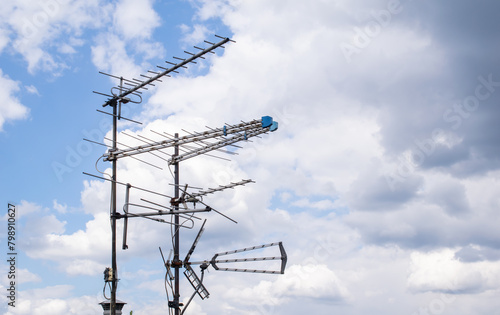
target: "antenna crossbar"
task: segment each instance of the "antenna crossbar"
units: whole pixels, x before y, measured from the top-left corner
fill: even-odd
[[[105,161],[110,161],[124,157],[167,148],[177,146],[181,146],[189,143],[201,141],[223,136],[234,135],[220,141],[197,148],[175,157],[169,160],[170,165],[185,159],[212,151],[231,144],[277,129],[277,123],[272,121],[271,116],[265,116],[260,120],[254,120],[236,125],[232,126],[224,126],[224,128],[219,128],[201,133],[196,133],[177,138],[164,140],[125,149],[110,150],[105,156]]]
[[[148,85],[152,85],[152,82],[156,81],[160,78],[182,67],[185,67],[186,64],[194,62],[194,60],[208,53],[230,41],[230,38],[223,38],[220,42],[212,44],[213,45],[186,59],[184,59],[179,63],[176,64],[172,67],[165,70],[145,81],[135,80],[142,83],[136,85],[107,101],[103,106],[103,107],[111,105],[115,102],[124,98],[128,95]]]
[[[130,203],[127,205],[132,206],[133,206],[154,210],[156,210],[156,212],[139,213],[135,214],[129,214],[129,216],[142,217],[160,216],[165,215],[186,214],[196,213],[203,212],[208,212],[214,209],[209,208],[201,209],[176,210],[167,211],[158,209],[151,207],[146,206],[137,204]]]
[[[243,262],[262,261],[276,260],[280,260],[281,258],[281,256],[276,256],[272,257],[266,257],[248,258],[231,259],[221,260],[214,260],[215,263],[224,263]]]
[[[281,244],[281,242],[275,242],[273,243],[265,244],[241,249],[235,250],[219,253],[216,254],[216,256],[220,256],[244,252],[261,249],[273,246],[276,246]]]
[[[254,273],[273,274],[282,274],[284,273],[280,271],[268,270],[263,270],[249,269],[231,268],[219,268],[216,270],[222,271],[226,271],[243,272]]]
[[[204,154],[211,151],[216,150],[225,146],[244,140],[248,140],[248,138],[253,137],[265,133],[269,132],[269,127],[258,130],[247,132],[243,134],[239,134],[236,136],[207,145],[203,147],[197,148],[189,152],[173,157],[169,161],[169,165],[171,165],[190,158]]]
[[[237,186],[244,185],[248,183],[254,183],[254,181],[250,179],[246,179],[239,182],[233,183],[231,183],[227,185],[219,185],[219,187],[215,188],[208,188],[207,190],[198,192],[196,193],[191,193],[190,196],[191,197],[195,198],[210,194],[215,192],[224,190],[225,189],[233,188]]]

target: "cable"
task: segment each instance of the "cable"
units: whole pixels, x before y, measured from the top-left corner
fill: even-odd
[[[103,172],[100,171],[97,166],[98,163],[101,158],[105,157],[105,155],[102,155],[102,156],[98,158],[95,164],[95,168],[97,172],[101,173],[101,174],[109,176],[110,180],[112,179],[112,176],[107,173]]]
[[[111,286],[109,282],[105,282],[103,289],[103,295],[106,300],[110,300],[111,299],[107,297],[105,293],[106,285],[107,283],[110,287],[110,291],[111,290]]]
[[[167,297],[167,301],[169,301],[169,295],[167,286],[168,280],[168,272],[166,272],[165,276],[165,280],[164,285]],[[169,315],[171,315],[171,311],[172,311],[170,307],[168,308],[169,310]]]

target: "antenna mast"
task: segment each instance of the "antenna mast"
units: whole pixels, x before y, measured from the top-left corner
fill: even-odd
[[[138,146],[129,146],[118,142],[118,120],[122,119],[136,123],[141,123],[121,116],[121,106],[129,102],[138,104],[142,102],[142,91],[146,90],[161,78],[177,71],[207,54],[229,42],[235,42],[228,38],[214,35],[222,40],[216,43],[204,41],[212,46],[205,48],[195,47],[199,52],[195,54],[185,51],[190,57],[184,58],[173,57],[180,63],[167,62],[171,67],[167,68],[160,66],[161,72],[149,71],[153,76],[141,75],[145,80],[134,79],[131,80],[101,72],[103,74],[119,80],[119,85],[112,88],[110,94],[94,92],[109,97],[102,107],[112,107],[112,113],[99,110],[97,111],[112,116],[113,124],[111,144],[107,153],[102,156],[104,161],[112,162],[112,172],[111,179],[86,173],[84,174],[106,180],[111,182],[110,216],[111,224],[111,268],[106,268],[104,275],[105,284],[104,293],[107,284],[110,288],[110,315],[116,315],[117,303],[118,271],[116,253],[116,224],[118,219],[124,219],[123,241],[122,250],[127,249],[128,218],[140,217],[172,225],[173,259],[168,258],[165,264],[170,281],[175,280],[172,287],[173,299],[168,304],[175,315],[183,314],[196,293],[203,299],[210,295],[202,283],[204,272],[210,265],[217,270],[262,273],[284,273],[287,258],[282,242],[251,247],[240,250],[218,253],[210,260],[199,262],[190,262],[189,260],[203,232],[204,222],[192,246],[184,260],[180,260],[180,227],[192,229],[195,224],[193,219],[201,220],[194,213],[213,211],[236,223],[236,221],[221,212],[214,209],[202,201],[202,197],[225,189],[232,188],[254,182],[249,179],[193,193],[188,192],[188,185],[181,189],[179,162],[214,151],[226,146],[235,146],[236,142],[247,141],[251,138],[277,130],[278,125],[270,116],[234,125],[225,125],[221,128],[209,128],[203,132],[191,132],[181,137],[177,132],[173,137],[153,131],[156,135],[161,135],[164,139],[152,140],[139,135],[140,138],[124,134],[144,143]],[[147,152],[174,167],[174,197],[117,181],[117,163],[119,159],[127,157],[135,159],[157,168],[161,168],[136,157]],[[281,267],[279,271],[233,268],[220,268],[217,264],[226,263],[252,262],[281,259]],[[216,257],[259,249],[279,245],[280,256],[218,260]],[[131,189],[140,190],[144,193],[154,194],[171,199],[168,206],[141,198],[144,203],[130,203]],[[195,290],[185,307],[180,301],[180,270],[183,266],[186,270],[184,274]],[[117,184],[126,186],[125,202],[122,214],[117,211]],[[200,279],[190,265],[200,264],[202,274]],[[133,213],[131,207],[146,209],[148,212]],[[159,218],[164,215],[173,216],[173,223]],[[161,157],[153,151],[169,155],[169,159]],[[205,209],[196,209],[196,203],[204,205]],[[173,154],[167,154],[163,149],[173,149]],[[193,208],[188,207],[187,203],[193,203]],[[198,146],[189,146],[194,143]],[[181,225],[180,218],[184,220]],[[170,273],[173,267],[174,273]]]

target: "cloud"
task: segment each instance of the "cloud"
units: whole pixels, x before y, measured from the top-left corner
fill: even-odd
[[[430,291],[457,294],[478,293],[498,287],[500,279],[500,268],[497,263],[488,261],[472,262],[467,263],[459,261],[455,257],[456,250],[448,249],[444,249],[426,253],[414,252],[411,256],[411,261],[410,274],[408,277],[408,288],[414,292],[425,292]]]
[[[23,269],[18,269],[17,272],[19,272],[20,277],[19,278],[19,282],[17,283],[23,284],[21,283],[37,282],[41,282],[42,280],[42,278],[38,275],[31,272],[27,269],[21,268]]]
[[[388,1],[290,1],[286,3],[263,1],[198,1],[195,25],[182,27],[187,41],[200,40],[209,28],[200,22],[219,17],[231,31],[237,43],[228,44],[224,52],[206,59],[207,72],[195,78],[196,68],[174,77],[154,90],[140,115],[146,126],[128,133],[159,139],[148,130],[161,132],[202,131],[207,125],[213,128],[270,115],[281,124],[276,132],[243,144],[230,163],[203,156],[182,163],[181,178],[185,183],[206,188],[245,178],[255,179],[258,183],[205,198],[206,203],[240,221],[236,226],[213,212],[199,215],[209,219],[195,254],[205,260],[217,252],[277,240],[284,241],[291,264],[279,278],[257,278],[228,276],[206,277],[214,300],[193,303],[192,312],[258,314],[269,310],[287,315],[297,310],[330,315],[332,305],[341,305],[346,314],[367,313],[401,314],[442,292],[475,296],[475,303],[465,298],[448,307],[466,315],[479,304],[491,313],[488,291],[498,287],[498,150],[498,69],[493,65],[497,54],[497,20],[492,15],[497,4],[487,1],[481,4],[445,1],[437,3],[405,2],[402,10],[348,63],[339,45],[351,41],[374,19],[372,11],[386,10]],[[109,182],[85,181],[81,196],[82,211],[92,217],[81,230],[68,232],[61,213],[52,213],[37,204],[25,203],[25,211],[34,217],[26,222],[29,258],[55,261],[67,275],[98,275],[109,257]],[[154,41],[154,33],[160,22],[151,1],[138,8],[136,3],[122,1],[100,12],[102,21],[93,42],[92,61],[100,70],[134,76],[147,70],[147,62],[163,53],[162,46]],[[138,260],[148,265],[160,244],[170,246],[170,226],[135,218],[129,221],[129,250],[120,253],[120,265],[130,269],[122,275],[132,275]],[[163,167],[162,172],[130,159],[119,160],[120,181],[171,195],[172,177],[164,162],[148,155],[143,158]],[[56,17],[39,29],[41,40],[19,46],[32,68],[57,69],[65,67],[43,44],[66,36],[51,27]],[[270,199],[281,192],[282,202],[321,209],[321,219],[317,213],[294,213],[283,204],[269,209]],[[63,298],[45,297],[45,313],[69,312]],[[183,249],[190,246],[201,221],[196,221],[195,228],[183,232]],[[166,302],[140,307],[139,313],[166,312]],[[151,196],[132,190],[134,203],[144,197],[168,205],[168,197]],[[139,286],[129,282],[125,288],[154,286],[160,294],[162,281],[152,277]],[[77,33],[91,28],[84,19],[69,25]],[[490,95],[471,110],[475,100],[477,87]],[[67,46],[57,45],[62,55],[79,48],[78,42]],[[118,210],[123,211],[124,187],[118,187]],[[340,204],[347,210],[341,217],[329,210]],[[121,133],[119,139],[130,145],[139,143]],[[43,303],[38,300],[26,309],[41,308]],[[61,210],[65,207],[54,202],[52,208]],[[35,219],[45,223],[43,227],[35,226]],[[492,81],[485,85],[480,78]]]
[[[33,283],[38,283],[42,281],[42,278],[38,275],[29,271],[28,269],[24,268],[16,268],[15,272],[13,274],[17,277],[15,278],[10,278],[6,276],[1,282],[1,286],[10,287],[10,281],[13,280],[18,284],[24,284],[32,282]],[[2,264],[0,267],[2,271],[6,275],[8,275],[10,266],[10,262],[6,264]]]
[[[331,270],[325,265],[314,266],[316,265],[294,266],[293,265],[288,268],[287,276],[278,279],[275,283],[274,287],[270,293],[273,294],[282,295],[290,297],[306,296],[315,299],[326,299],[331,301],[342,302],[349,297],[349,292],[332,270]]]
[[[109,34],[102,34],[97,38],[96,45],[92,47],[92,61],[99,70],[114,74],[118,73],[126,77],[137,76],[141,69],[136,65],[134,59],[126,52],[126,42],[122,40],[116,35],[108,33]]]
[[[260,310],[266,310],[280,308],[280,305],[289,303],[298,297],[312,299],[311,304],[315,301],[328,301],[331,303],[345,303],[350,294],[347,289],[332,270],[325,265],[292,265],[287,268],[287,273],[271,281],[267,280],[261,281],[255,286],[239,290],[227,291],[226,297],[238,304],[249,306],[261,305]]]
[[[41,259],[54,261],[58,263],[63,270],[70,274],[97,274],[103,271],[104,266],[103,261],[107,255],[109,245],[106,241],[104,244],[101,240],[110,238],[109,223],[106,222],[107,216],[97,215],[95,220],[87,222],[86,227],[86,231],[80,230],[70,234],[65,234],[63,229],[64,223],[60,222],[53,216],[37,218],[37,222],[40,220],[50,225],[29,230],[25,230],[25,240],[23,240],[23,246],[28,256],[34,259]],[[27,222],[26,227],[36,227],[35,222]]]
[[[455,253],[455,258],[462,262],[469,262],[490,261],[496,261],[500,260],[500,250],[493,248],[483,247],[476,245],[471,244],[471,245],[462,248]]]
[[[151,40],[154,30],[161,25],[161,20],[158,14],[153,8],[153,1],[139,2],[128,0],[124,0],[117,3],[113,14],[111,28],[105,31],[103,29],[96,37],[94,44],[91,48],[92,56],[92,61],[99,70],[115,75],[123,76],[127,79],[138,78],[141,73],[143,74],[152,66],[147,63],[150,59],[162,57],[164,53],[164,49],[162,44]]]
[[[421,188],[424,182],[422,177],[417,175],[408,176],[403,182],[394,184],[396,180],[386,173],[384,173],[389,167],[385,167],[380,160],[374,159],[368,167],[359,173],[359,177],[352,185],[348,195],[352,209],[364,211],[368,210],[385,211],[401,210],[404,205],[418,196],[418,192]]]
[[[15,308],[9,308],[5,315],[22,315],[26,314],[34,315],[51,314],[55,315],[72,314],[81,314],[88,315],[102,312],[102,308],[98,304],[98,302],[95,297],[88,296],[76,297],[71,297],[71,293],[75,287],[67,285],[57,285],[55,286],[49,286],[39,289],[19,291],[19,296]]]
[[[451,215],[460,214],[471,210],[468,202],[466,193],[465,186],[461,184],[455,180],[447,179],[443,179],[441,182],[436,179],[430,183],[428,188],[429,194],[429,201],[434,202],[441,207],[443,207],[446,212]]]
[[[2,53],[3,49],[7,46],[10,40],[9,37],[9,33],[8,31],[4,29],[0,29],[0,53]]]
[[[54,199],[53,202],[53,208],[60,213],[66,213],[67,207],[68,206],[64,204],[64,205],[58,203],[56,199]]]
[[[32,218],[27,219],[26,222],[25,228],[28,233],[27,236],[36,236],[50,234],[54,233],[55,234],[60,234],[64,233],[65,229],[66,222],[62,222],[57,219],[55,215],[49,215],[45,216],[37,216],[32,219]]]
[[[40,95],[37,88],[35,86],[31,85],[27,86],[25,86],[25,87],[28,92],[28,93],[40,96]]]
[[[96,261],[92,259],[72,259],[69,265],[62,266],[65,272],[69,275],[81,275],[94,276],[102,272],[105,268],[105,264]]]
[[[183,42],[184,42],[188,45],[196,45],[198,44],[207,38],[209,31],[209,30],[206,26],[201,24],[197,24],[192,27],[191,27],[184,24],[182,25],[181,26],[181,30],[184,35]]]
[[[16,217],[20,218],[32,214],[38,213],[44,211],[44,209],[39,205],[35,203],[26,201],[27,200],[22,200],[19,205],[16,209],[17,213],[16,212]]]
[[[138,2],[131,0],[122,0],[116,5],[116,9],[113,16],[114,22],[114,26],[119,34],[128,39],[141,38],[145,39],[150,38],[155,28],[157,28],[160,24],[161,19],[157,12],[153,8],[154,1],[146,1]]]
[[[66,234],[66,226],[67,222],[59,220],[55,214],[48,214],[48,209],[45,209],[35,204],[23,201],[19,207],[19,211],[18,218],[24,217],[24,223],[22,227],[22,232],[23,237],[20,242],[24,252],[32,259],[46,260],[56,262],[63,271],[70,275],[92,275],[99,274],[104,268],[103,261],[108,251],[108,244],[101,240],[110,238],[109,227],[109,223],[106,222],[107,214],[96,214],[93,220],[86,223],[86,230],[79,230],[71,234]]]
[[[0,96],[3,100],[0,106],[0,131],[3,131],[3,127],[6,122],[10,122],[15,120],[26,119],[29,113],[29,109],[19,101],[15,94],[20,90],[19,83],[10,79],[8,75],[5,75],[0,68]]]
[[[9,43],[15,52],[23,56],[27,63],[28,71],[33,74],[39,70],[50,72],[58,75],[65,69],[69,67],[62,56],[53,51],[53,47],[59,47],[62,54],[73,51],[73,47],[68,45],[75,42],[75,38],[82,36],[82,29],[103,26],[99,21],[105,21],[109,5],[102,5],[101,1],[82,1],[78,0],[70,1],[59,1],[53,0],[44,2],[23,2],[15,3],[9,1],[3,8],[4,12],[10,12],[4,23],[13,32]],[[72,39],[67,41],[68,35]],[[48,45],[49,41],[53,45]]]

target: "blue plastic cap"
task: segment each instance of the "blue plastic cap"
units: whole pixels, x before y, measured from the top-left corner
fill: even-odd
[[[262,119],[262,128],[266,128],[271,126],[273,124],[273,120],[271,116],[263,116]]]
[[[271,133],[272,132],[278,129],[278,122],[274,121],[273,122],[270,128]]]

